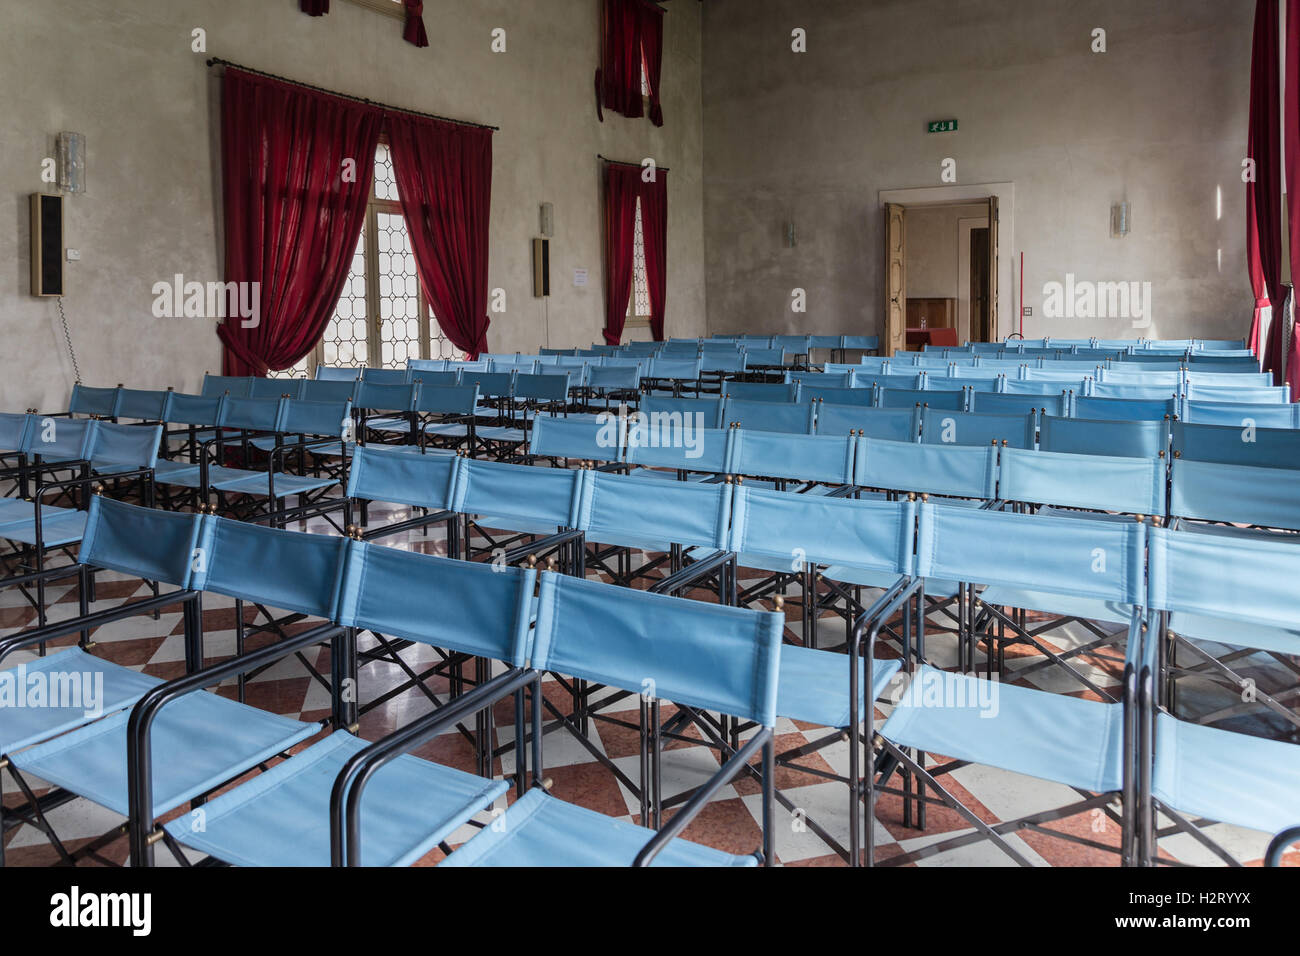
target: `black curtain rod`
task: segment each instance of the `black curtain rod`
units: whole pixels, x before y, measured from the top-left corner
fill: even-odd
[[[499,131],[500,127],[452,118],[372,101],[367,98],[350,95],[245,66],[220,58],[209,58],[206,65],[210,67],[217,65],[234,68],[246,72],[304,88],[391,111],[477,128]]]
[[[611,159],[600,154],[597,154],[597,158],[611,164],[627,166],[641,167],[643,163],[637,162],[628,162]],[[666,172],[670,171],[669,167],[661,166],[656,164],[655,168],[661,171]]]

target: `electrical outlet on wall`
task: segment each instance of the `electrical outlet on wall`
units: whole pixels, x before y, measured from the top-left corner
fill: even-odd
[[[80,261],[81,257],[79,249],[69,248],[66,251],[67,260],[71,262],[76,261]]]
[[[1029,306],[1025,306],[1022,310],[1023,315],[1026,317],[1032,317],[1033,313],[1033,308]]]

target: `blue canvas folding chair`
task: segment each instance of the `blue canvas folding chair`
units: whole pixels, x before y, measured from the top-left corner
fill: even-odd
[[[739,401],[780,403],[785,404],[795,402],[798,397],[798,383],[753,383],[725,381],[722,385],[721,395],[725,399],[730,398]]]
[[[679,398],[646,395],[638,406],[643,415],[650,416],[658,414],[671,416],[675,414],[681,416],[684,422],[686,416],[690,416],[696,427],[711,428],[722,428],[724,401],[720,398]]]
[[[702,370],[702,362],[697,358],[681,358],[657,357],[652,359],[643,375],[643,385],[649,394],[667,394],[679,397],[684,392],[690,392],[698,396],[700,392],[700,381]]]
[[[644,405],[639,413],[630,417],[625,435],[625,455],[628,474],[643,478],[689,481],[718,481],[727,471],[729,464],[729,449],[735,430],[703,427],[700,418],[690,417],[691,413],[678,413],[662,410],[647,412]],[[697,400],[647,399],[647,401],[690,402]]]
[[[756,348],[746,345],[745,352],[745,369],[782,369],[786,365],[787,351],[781,347],[761,348]]]
[[[728,426],[757,430],[804,434],[813,433],[815,409],[811,404],[791,403],[787,404],[765,401],[757,401],[727,398],[724,410],[724,421]]]
[[[1032,865],[1027,847],[1012,837],[1025,827],[1077,842],[1080,838],[1045,824],[1084,812],[1103,814],[1122,828],[1119,849],[1125,862],[1133,859],[1133,728],[1136,723],[1136,668],[1142,648],[1145,524],[1091,521],[924,505],[920,508],[916,576],[1030,588],[1047,593],[1107,601],[1132,608],[1120,703],[1107,703],[940,670],[924,662],[911,671],[909,684],[875,739],[880,749],[876,779],[868,793],[868,823],[872,822],[877,792],[900,794],[906,807],[915,801],[922,830],[926,803],[941,801],[960,815],[974,829],[880,862],[893,866],[987,839],[1021,865]],[[968,764],[981,764],[1054,782],[1074,790],[1081,798],[1069,804],[989,825],[942,786],[942,777]],[[925,754],[943,754],[949,762],[927,768]],[[874,863],[874,831],[868,826],[867,860]],[[902,790],[887,785],[896,770],[903,773]],[[1111,806],[1117,794],[1126,797],[1122,813]]]
[[[1297,471],[1278,467],[1262,467],[1178,458],[1171,469],[1169,514],[1176,528],[1189,521],[1251,526],[1257,528],[1300,532],[1300,505],[1295,496]]]
[[[804,435],[747,430],[739,427],[733,431],[730,459],[726,469],[728,474],[742,477],[753,486],[755,478],[762,485],[784,491],[794,490],[800,493],[825,494],[852,484],[855,443],[849,435]]]
[[[1172,432],[1173,459],[1247,465],[1256,467],[1300,470],[1300,431],[1292,429],[1256,427],[1251,419],[1239,424],[1204,424],[1184,422],[1174,422]]]
[[[952,411],[965,411],[967,396],[965,389],[958,391],[931,391],[886,387],[880,387],[877,392],[877,406],[883,408],[896,408],[927,407]]]
[[[1193,424],[1234,426],[1238,428],[1256,427],[1262,429],[1300,429],[1300,404],[1281,405],[1189,400],[1183,403],[1183,419]]]
[[[202,398],[215,398],[227,395],[234,397],[250,397],[253,379],[251,377],[214,375],[205,372],[201,393]]]
[[[377,382],[363,379],[357,387],[354,404],[357,411],[358,433],[362,442],[390,440],[399,435],[402,444],[417,444],[419,436],[415,406],[422,387],[418,384]]]
[[[865,375],[859,372],[855,374],[854,386],[859,388],[870,387],[879,391],[900,392],[919,392],[923,386],[921,373],[898,373],[897,366],[891,366],[889,374],[875,374]],[[878,404],[882,404],[878,398]]]
[[[611,365],[592,367],[586,385],[593,400],[604,400],[604,406],[607,411],[613,402],[639,402],[639,392],[642,373],[640,362],[627,365]]]
[[[1169,444],[1170,421],[1099,421],[1080,418],[1064,418],[1048,415],[1042,417],[1040,423],[1039,450],[1065,453],[1146,458],[1165,457]]]
[[[853,405],[822,403],[816,405],[816,434],[821,435],[839,435],[856,433],[862,436],[901,442],[915,442],[919,436],[920,413],[918,408],[886,409]]]
[[[334,367],[321,365],[316,368],[315,380],[330,381],[350,381],[354,382],[360,379],[362,371],[361,367]]]
[[[1069,396],[1065,392],[1049,395],[1037,395],[979,392],[975,392],[971,394],[970,410],[974,413],[1051,415],[1059,417],[1065,417],[1069,411]]]
[[[1178,398],[1154,399],[1091,397],[1083,397],[1075,395],[1072,417],[1097,421],[1102,420],[1131,422],[1136,421],[1159,421],[1176,418],[1180,410]]]
[[[799,383],[801,387],[799,396],[802,400],[804,396],[804,391],[810,387],[825,387],[848,388],[852,387],[853,372],[830,372],[797,371],[788,373],[791,382]]]
[[[1084,393],[1089,383],[1086,379],[1070,382],[1048,381],[1033,381],[1023,380],[1007,377],[1001,382],[1001,392],[1009,394],[1032,395],[1041,395],[1048,396],[1066,394],[1072,401],[1073,395]]]
[[[655,699],[642,705],[642,768],[659,767],[664,757],[659,730],[660,700],[672,701],[684,713],[715,711],[757,723],[759,729],[738,751],[714,741],[726,759],[722,766],[658,832],[559,801],[542,790],[542,738],[539,688],[533,688],[532,753],[532,788],[506,811],[500,826],[485,828],[446,860],[443,866],[600,865],[740,866],[774,862],[773,825],[773,744],[781,622],[777,615],[687,601],[557,575],[543,574],[531,667],[598,681],[634,694],[652,686]],[[763,847],[753,855],[737,857],[676,838],[714,795],[761,753]],[[399,746],[410,747],[434,732],[435,721],[425,719]],[[654,785],[659,773],[643,773],[643,783]],[[644,641],[647,626],[653,628],[656,640]],[[647,815],[657,802],[643,801]]]
[[[986,414],[945,410],[927,407],[921,410],[921,443],[926,444],[963,445],[988,445],[1031,449],[1035,447],[1036,428],[1034,411],[1024,414]]]
[[[1300,745],[1256,735],[1262,726],[1241,723],[1240,713],[1261,704],[1295,724],[1295,713],[1267,693],[1242,695],[1243,676],[1204,648],[1262,649],[1292,660],[1300,648],[1300,633],[1295,629],[1294,600],[1296,575],[1300,573],[1300,553],[1292,542],[1161,529],[1154,530],[1150,541],[1149,602],[1153,615],[1141,677],[1143,711],[1139,736],[1141,863],[1157,865],[1160,838],[1180,834],[1231,867],[1241,864],[1211,824],[1224,823],[1273,835],[1296,825],[1295,794],[1300,786]],[[1180,710],[1169,675],[1190,669],[1222,682],[1227,710],[1190,719]],[[1206,725],[1206,717],[1225,726]]]
[[[870,388],[836,387],[808,384],[806,380],[800,387],[799,402],[825,402],[835,405],[855,405],[861,407],[873,407],[875,400],[875,390]]]
[[[618,464],[623,461],[626,441],[626,418],[613,414],[603,414],[586,418],[574,416],[564,417],[539,416],[534,422],[529,439],[529,456],[534,461],[539,458],[550,459],[553,464],[564,467],[567,462],[602,462]]]
[[[90,418],[113,419],[117,417],[121,387],[92,387],[76,384],[71,393],[67,415],[71,416],[82,415]]]

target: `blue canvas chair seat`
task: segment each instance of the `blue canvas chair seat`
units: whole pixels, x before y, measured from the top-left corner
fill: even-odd
[[[1067,617],[1118,624],[1127,624],[1132,615],[1133,607],[1129,605],[1097,598],[1061,594],[1005,585],[994,585],[983,590],[979,595],[986,604],[1050,613],[1059,617]]]
[[[812,723],[826,727],[847,727],[853,718],[849,704],[848,655],[794,645],[785,645],[782,649],[778,681],[777,713],[780,717]],[[881,697],[896,673],[901,669],[901,660],[878,660],[873,663],[873,684],[871,701]],[[865,661],[859,658],[860,678],[856,714],[858,721],[863,719],[862,693],[865,682]]]
[[[371,430],[395,433],[410,433],[411,425],[409,419],[402,417],[384,417],[366,421],[366,427]]]
[[[187,816],[166,824],[167,831],[181,843],[238,866],[324,867],[330,864],[329,804],[332,785],[348,759],[368,745],[348,732],[339,731],[204,806],[204,829],[196,830]],[[509,788],[506,782],[487,779],[404,754],[379,772],[364,793],[361,814],[367,866],[405,866],[414,863],[476,813],[489,806]]]
[[[152,727],[154,808],[157,815],[166,813],[317,733],[321,726],[277,716],[210,693],[192,693],[164,707]],[[129,712],[124,711],[12,756],[13,763],[23,770],[123,815],[128,815],[126,750]]]
[[[86,512],[63,509],[57,513],[42,517],[41,534],[37,536],[34,516],[18,521],[13,521],[0,525],[0,538],[24,543],[36,546],[57,547],[80,541],[84,533],[86,522]]]
[[[1248,648],[1292,656],[1300,645],[1300,628],[1294,629],[1258,623],[1245,623],[1236,619],[1186,612],[1172,612],[1169,618],[1169,628],[1180,637],[1198,641],[1211,642],[1237,648]]]
[[[500,426],[478,427],[476,433],[480,439],[518,443],[524,442],[527,438],[527,433],[523,428],[504,426]]]
[[[85,706],[69,706],[63,703],[55,706],[4,707],[0,712],[0,754],[10,754],[73,729],[103,714],[110,714],[128,706],[161,681],[145,674],[102,660],[76,647],[57,651],[24,664],[22,673],[29,679],[38,673],[53,681],[55,675],[78,675],[83,689],[87,680],[102,680],[102,688],[96,688],[98,713],[88,714]],[[0,682],[19,679],[17,669],[0,671]]]
[[[449,438],[462,438],[467,436],[468,428],[467,424],[436,422],[425,423],[423,427],[425,434]],[[483,429],[476,429],[477,433],[481,434]]]
[[[512,805],[494,826],[486,827],[444,861],[440,866],[571,867],[631,867],[641,849],[656,835],[653,830],[561,801],[536,788]],[[757,866],[755,855],[736,856],[678,838],[670,842],[654,860],[652,866],[731,867]]]
[[[274,477],[273,488],[267,473],[251,472],[244,472],[244,478],[225,480],[218,484],[212,482],[211,487],[222,491],[269,496],[273,490],[276,498],[280,498],[307,493],[337,484],[337,479],[331,478],[293,475],[277,472]]]
[[[1184,814],[1271,833],[1295,824],[1297,817],[1296,795],[1300,792],[1300,745],[1261,738],[1179,720],[1163,712],[1156,716],[1156,747],[1151,792],[1161,803]]]
[[[894,744],[1044,779],[1093,792],[1113,792],[1122,788],[1122,706],[1002,683],[996,684],[922,664],[879,733]]]

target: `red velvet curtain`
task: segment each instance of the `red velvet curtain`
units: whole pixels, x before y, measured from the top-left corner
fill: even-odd
[[[598,117],[603,122],[603,108],[634,118],[644,115],[640,84],[642,57],[641,39],[643,16],[641,0],[603,0],[601,32],[602,47],[600,64],[595,75]]]
[[[261,375],[293,366],[316,346],[338,301],[365,217],[382,114],[378,108],[229,68],[224,73],[222,103],[222,152],[226,242],[225,273],[227,282],[260,282],[260,319],[254,327],[244,328],[239,317],[227,319],[217,330],[225,348],[223,367],[226,375]],[[345,180],[346,160],[355,160],[355,181]]]
[[[1266,343],[1262,343],[1264,369],[1273,373],[1279,384],[1282,375],[1281,342],[1281,322],[1285,293],[1281,279],[1281,187],[1279,39],[1279,14],[1277,0],[1257,0],[1252,55],[1248,146],[1248,156],[1255,161],[1255,180],[1247,183],[1248,256],[1253,283],[1262,275],[1263,289],[1256,288],[1256,309],[1251,338],[1258,343],[1261,301],[1272,306],[1273,316]]]
[[[654,341],[663,341],[666,291],[666,260],[667,194],[666,171],[655,169],[655,181],[647,183],[642,181],[639,188],[647,279],[651,314],[650,324]]]
[[[640,167],[606,162],[605,167],[605,284],[606,326],[603,334],[608,345],[618,345],[621,341],[633,279],[634,240],[636,203],[640,190]]]
[[[312,16],[320,16],[329,13],[330,0],[300,0],[301,11]]]
[[[1285,156],[1288,208],[1289,250],[1293,290],[1300,273],[1300,0],[1287,0],[1286,15],[1284,115]],[[1285,380],[1291,384],[1291,401],[1300,400],[1300,320],[1293,326],[1290,348],[1285,367]]]
[[[402,114],[389,114],[388,131],[397,186],[421,281],[437,320],[444,334],[472,359],[487,349],[489,228],[492,170],[492,130]]]
[[[649,117],[653,125],[660,127],[664,124],[660,96],[660,87],[662,68],[663,38],[663,25],[664,11],[650,3],[640,2],[640,43],[645,66],[650,103]]]
[[[406,18],[403,36],[405,40],[419,47],[425,47],[429,45],[424,23],[422,18],[423,10],[423,0],[403,0],[406,12]]]

